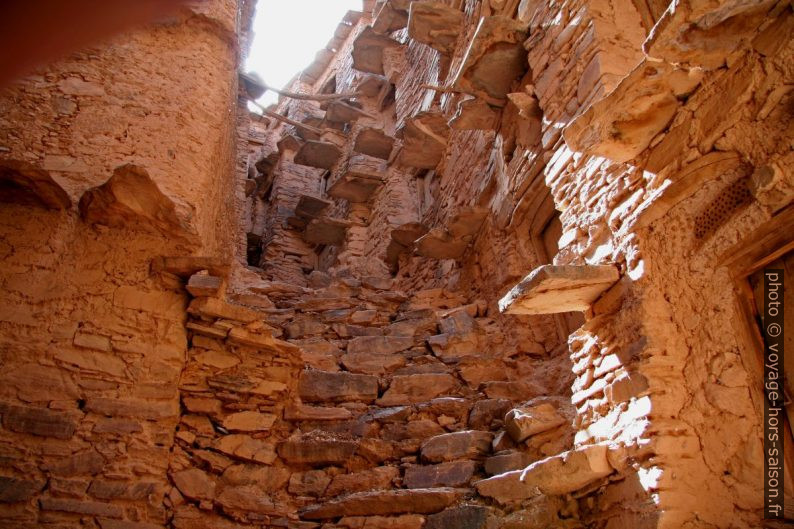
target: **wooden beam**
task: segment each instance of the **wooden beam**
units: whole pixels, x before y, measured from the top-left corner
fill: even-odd
[[[284,123],[288,124],[319,135],[322,135],[324,131],[321,129],[295,121],[280,114],[267,109],[255,101],[251,100],[251,103],[258,107],[262,112],[263,115]]]

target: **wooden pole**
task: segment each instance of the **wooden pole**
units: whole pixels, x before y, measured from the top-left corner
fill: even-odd
[[[339,99],[354,98],[360,97],[362,94],[355,92],[351,93],[331,94],[302,94],[276,89],[265,85],[266,90],[271,90],[279,94],[292,99],[316,101],[326,101]]]
[[[252,104],[258,107],[262,111],[263,115],[284,123],[300,128],[318,135],[322,135],[324,130],[295,121],[275,112],[268,110],[258,103],[256,101],[250,100]]]

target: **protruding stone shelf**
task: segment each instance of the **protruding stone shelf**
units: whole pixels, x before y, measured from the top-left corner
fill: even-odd
[[[417,222],[402,224],[391,231],[391,239],[402,246],[409,247],[417,240],[429,231],[425,225]]]
[[[453,237],[460,238],[472,237],[479,231],[488,214],[488,210],[478,206],[462,206],[450,219],[447,224],[447,229]]]
[[[338,165],[331,184],[327,192],[330,197],[345,199],[351,202],[367,202],[374,193],[381,187],[386,169],[385,164],[382,160],[361,154],[354,154]]]
[[[420,223],[412,222],[395,227],[390,234],[391,239],[386,251],[386,263],[393,267],[396,266],[400,255],[406,252],[413,246],[414,242],[420,238],[428,232],[428,228]]]
[[[341,123],[348,123],[353,122],[364,116],[370,116],[370,114],[359,108],[352,103],[337,100],[329,103],[326,107],[326,112],[325,119],[332,122]]]
[[[514,81],[521,77],[527,70],[526,50],[522,46],[527,37],[527,29],[525,25],[514,19],[502,16],[491,16],[482,18],[453,82],[451,86],[457,91],[476,95],[493,104],[502,105]]]
[[[495,130],[497,122],[497,114],[496,110],[483,100],[477,97],[461,100],[457,105],[456,113],[449,122],[451,129],[456,130]]]
[[[401,131],[402,135],[402,148],[399,155],[399,163],[405,166],[423,169],[432,169],[436,167],[443,157],[449,135],[449,127],[446,120],[442,114],[435,112],[422,112],[407,120]]]
[[[346,220],[328,217],[314,219],[309,222],[304,232],[304,240],[311,244],[340,245],[344,242],[347,230],[352,224],[351,222]]]
[[[262,156],[254,165],[259,172],[265,174],[270,173],[273,171],[277,164],[280,156],[278,152],[271,152],[266,155]]]
[[[287,217],[287,222],[289,226],[299,230],[305,230],[310,221],[321,216],[327,208],[333,205],[331,201],[310,195],[301,195],[297,205],[294,211],[295,215]]]
[[[358,153],[384,160],[388,160],[393,149],[394,143],[394,138],[385,134],[382,130],[374,128],[368,127],[362,129],[357,135],[354,141],[353,150]]]
[[[487,217],[487,209],[476,206],[464,206],[448,221],[445,228],[434,228],[415,241],[416,254],[426,257],[437,259],[460,259]]]
[[[372,27],[375,32],[381,34],[386,35],[406,27],[408,23],[408,11],[395,7],[395,2],[386,1],[381,6],[373,22]]]
[[[328,501],[322,504],[309,506],[300,512],[301,518],[309,520],[317,520],[335,518],[343,516],[380,516],[410,513],[429,514],[438,512],[460,499],[462,494],[460,490],[449,488],[427,488],[429,489],[395,490],[387,490],[355,493]]]
[[[304,142],[296,135],[292,134],[285,134],[282,138],[278,140],[277,145],[278,150],[279,154],[283,154],[287,152],[296,152],[300,149]]]
[[[702,77],[701,71],[677,68],[664,63],[644,60],[608,95],[595,103],[565,128],[562,135],[571,150],[604,157],[620,162],[630,161],[647,148],[653,138],[665,129],[673,118],[679,106],[679,98],[695,90]]]
[[[421,256],[436,259],[459,259],[464,253],[470,241],[455,238],[442,228],[433,228],[426,234],[416,241],[416,253]]]
[[[255,168],[258,173],[253,177],[256,185],[255,189],[259,198],[263,198],[270,191],[275,175],[275,169],[278,164],[280,153],[276,150],[263,157],[255,163]]]
[[[373,175],[351,174],[347,174],[342,176],[334,182],[328,190],[328,195],[336,198],[345,199],[354,203],[362,203],[367,202],[374,193],[380,188],[383,183],[381,178]]]
[[[307,219],[320,217],[326,209],[332,205],[332,202],[321,198],[309,195],[301,195],[301,196],[295,209],[295,214],[300,217],[307,218]]]
[[[0,160],[0,202],[23,204],[24,205],[42,206],[48,209],[61,210],[70,208],[72,204],[71,200],[66,192],[51,176],[47,171],[38,168],[26,162],[14,160]]]
[[[376,97],[385,89],[383,88],[391,83],[383,75],[370,74],[365,74],[356,86],[356,92],[366,97]]]
[[[322,137],[316,130],[323,130],[320,128],[326,125],[324,115],[309,115],[298,121],[307,127],[295,127],[296,134],[303,140],[310,140],[319,141]]]
[[[197,236],[190,226],[177,215],[175,203],[161,191],[144,168],[131,164],[125,164],[115,169],[113,174],[104,184],[87,190],[81,198],[78,205],[82,219],[89,224],[98,224],[114,228],[128,228],[136,226],[157,231],[164,235],[176,238],[184,238],[191,242],[197,240]]]
[[[393,39],[376,33],[371,26],[364,29],[354,41],[352,54],[353,60],[353,68],[360,71],[382,75],[384,75],[383,53],[385,48],[398,48],[402,45]]]
[[[303,144],[295,155],[294,162],[297,164],[324,169],[331,169],[338,160],[342,153],[339,147],[333,143],[324,141],[315,141],[307,141]]]
[[[604,445],[589,445],[543,459],[532,464],[524,469],[505,473],[474,483],[480,495],[491,498],[502,504],[524,500],[544,494],[551,495],[562,495],[572,493],[604,478],[615,472],[608,458],[608,448]]]
[[[524,280],[509,291],[499,302],[500,311],[509,314],[549,314],[587,310],[597,298],[619,279],[619,272],[614,265],[544,265],[532,271]]]
[[[419,42],[426,44],[440,52],[449,55],[454,52],[456,42],[462,30],[464,21],[464,13],[440,2],[412,2],[409,9],[408,30],[409,37]]]

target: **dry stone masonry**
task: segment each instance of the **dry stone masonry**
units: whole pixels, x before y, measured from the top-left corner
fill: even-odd
[[[792,271],[793,228],[794,14],[788,1],[612,0],[369,0],[342,19],[328,44],[264,114],[249,112],[248,100],[267,89],[255,76],[239,73],[252,36],[253,0],[192,1],[177,15],[50,63],[0,93],[0,528],[180,529],[693,529],[783,527],[763,519],[762,366],[757,322],[758,270],[769,263]],[[794,466],[789,468],[786,494],[794,494]]]

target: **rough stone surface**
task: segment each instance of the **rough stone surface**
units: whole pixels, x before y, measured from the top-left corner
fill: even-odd
[[[378,386],[376,377],[361,374],[335,373],[309,370],[301,373],[299,385],[299,394],[302,399],[308,402],[371,401],[378,397]]]
[[[471,505],[465,505],[463,506],[447,509],[439,513],[428,516],[425,526],[426,529],[440,529],[452,527],[463,529],[484,529],[495,526],[496,522],[496,518],[488,507]]]
[[[553,429],[566,423],[566,419],[558,413],[555,407],[548,403],[530,407],[516,408],[507,413],[505,420],[505,426],[508,433],[516,442],[521,442],[534,435],[540,433]]]
[[[402,356],[390,354],[351,353],[341,356],[341,364],[350,372],[371,375],[381,375],[395,370],[406,365],[406,359]]]
[[[32,434],[38,436],[62,439],[68,439],[72,437],[77,427],[76,422],[64,414],[47,409],[16,406],[5,406],[2,411],[2,418],[3,426],[12,431]]]
[[[0,477],[0,503],[14,503],[26,501],[42,489],[46,483],[8,477]]]
[[[471,458],[483,455],[490,451],[493,436],[490,432],[474,431],[469,430],[445,434],[430,439],[421,446],[421,456],[424,461],[431,462],[438,462],[464,458]]]
[[[279,456],[288,462],[300,464],[322,465],[343,464],[356,452],[357,443],[347,440],[330,437],[326,438],[302,437],[288,440],[280,444],[278,450]]]
[[[478,493],[494,499],[500,503],[506,503],[535,497],[540,494],[559,495],[573,492],[613,473],[615,469],[611,466],[607,458],[607,447],[603,445],[594,445],[571,451],[536,462],[522,470],[505,473],[476,483]]]
[[[403,375],[394,376],[387,392],[377,401],[380,406],[392,406],[404,404],[411,404],[429,400],[435,397],[449,393],[456,385],[455,379],[449,374],[427,374]]]
[[[323,505],[309,507],[301,513],[303,517],[311,520],[334,518],[344,515],[356,516],[382,515],[407,513],[422,514],[438,512],[459,498],[459,493],[452,489],[441,488],[433,489],[396,490],[392,491],[359,493],[353,494],[342,499],[330,501]]]
[[[172,478],[176,486],[184,496],[191,499],[204,500],[211,500],[214,498],[216,485],[212,478],[199,469],[194,468],[172,474]]]
[[[476,469],[476,464],[471,461],[454,461],[433,465],[408,467],[405,472],[404,481],[407,488],[455,487],[465,487],[471,479]]]
[[[425,523],[425,517],[421,515],[416,515],[411,514],[391,517],[375,516],[360,517],[352,516],[345,516],[336,524],[342,527],[349,529],[421,529]]]

